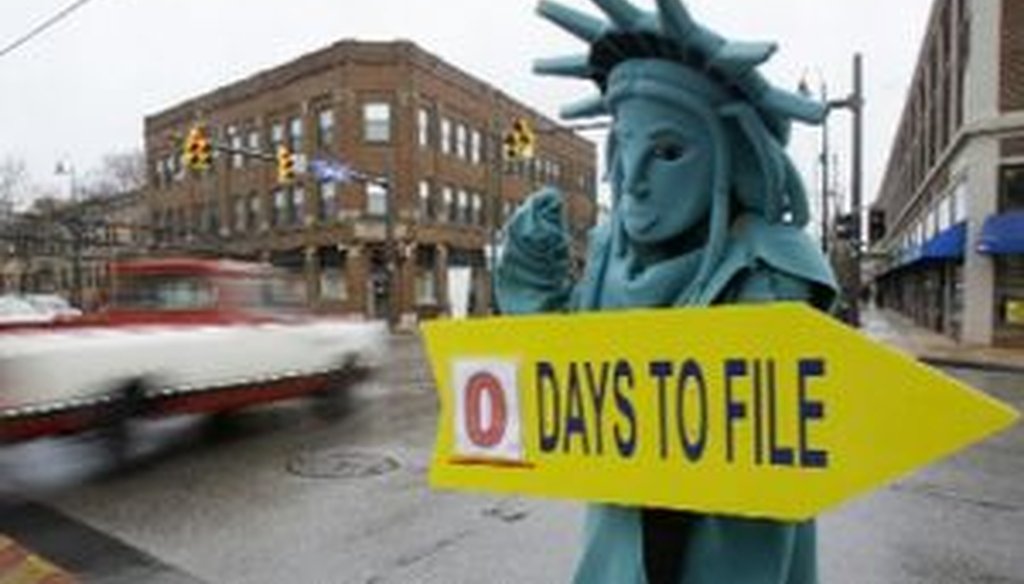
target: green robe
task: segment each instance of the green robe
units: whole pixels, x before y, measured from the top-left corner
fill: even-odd
[[[503,252],[494,283],[502,312],[520,314],[562,310],[604,310],[646,305],[627,294],[612,266],[622,259],[613,253],[613,228],[606,224],[592,231],[586,272],[574,287],[563,278],[565,238],[551,209],[539,209],[521,218]],[[830,269],[811,239],[800,228],[770,224],[752,214],[734,220],[725,249],[705,287],[669,304],[705,306],[714,304],[779,301],[806,301],[823,310],[830,309],[836,297],[836,285]],[[817,584],[815,525],[813,521],[799,524],[687,513],[683,530],[672,537],[678,544],[682,570],[678,584]],[[641,509],[607,505],[590,505],[587,512],[583,545],[574,580],[574,584],[646,584]],[[669,285],[670,278],[651,278],[652,285]],[[659,298],[655,290],[644,290],[644,299]],[[678,262],[679,270],[687,273],[686,262]]]

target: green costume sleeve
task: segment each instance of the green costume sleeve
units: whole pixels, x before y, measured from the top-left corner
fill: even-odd
[[[569,276],[569,240],[564,223],[561,192],[551,186],[531,195],[514,214],[507,224],[505,242],[499,257],[494,282],[498,306],[504,314],[526,314],[567,310],[572,292],[572,286]]]

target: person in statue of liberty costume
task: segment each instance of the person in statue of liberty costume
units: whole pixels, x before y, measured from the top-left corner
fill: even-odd
[[[609,22],[547,0],[540,3],[538,13],[590,45],[589,54],[537,61],[536,72],[593,80],[600,94],[562,109],[563,119],[611,115],[612,125],[607,144],[607,175],[614,193],[610,217],[591,232],[585,271],[578,282],[570,282],[568,242],[560,193],[551,186],[531,196],[510,219],[495,276],[496,297],[502,313],[519,314],[572,310],[583,311],[775,301],[804,301],[828,311],[836,299],[836,284],[827,263],[803,229],[808,220],[807,200],[800,179],[784,151],[791,121],[820,122],[826,113],[823,105],[775,88],[755,70],[776,50],[774,44],[732,42],[700,25],[677,0],[657,0],[657,12],[640,10],[625,0],[591,0],[610,18]],[[803,584],[817,583],[815,523],[797,523],[593,504],[588,509],[583,548],[574,580],[577,584]],[[693,330],[697,338],[714,336],[714,330]]]

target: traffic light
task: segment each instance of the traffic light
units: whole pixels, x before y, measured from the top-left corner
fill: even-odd
[[[536,138],[528,122],[522,118],[516,118],[513,123],[513,131],[518,135],[519,143],[519,156],[522,158],[533,158],[535,153],[535,146]]]
[[[504,153],[506,158],[512,160],[533,158],[535,153],[536,138],[528,122],[523,118],[514,118],[511,130],[506,133],[503,140]]]
[[[503,145],[504,155],[507,160],[514,160],[518,158],[518,142],[516,136],[511,131],[505,134],[503,141]]]
[[[208,170],[212,164],[212,146],[206,135],[205,127],[200,125],[191,127],[183,145],[183,157],[186,168],[193,171],[200,172]]]
[[[296,175],[294,154],[285,146],[279,146],[277,152],[277,173],[278,183],[283,184],[290,184],[294,182]]]
[[[883,239],[886,235],[885,214],[885,210],[874,208],[869,211],[869,239],[872,244],[876,243]]]
[[[835,232],[837,238],[845,240],[854,240],[859,239],[859,234],[856,233],[857,227],[856,217],[853,213],[839,214],[835,220]]]

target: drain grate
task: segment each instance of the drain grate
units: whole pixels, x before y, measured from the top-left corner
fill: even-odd
[[[300,453],[287,462],[288,473],[307,478],[330,479],[358,479],[382,475],[395,470],[399,467],[399,461],[393,457],[379,453],[341,449]]]

